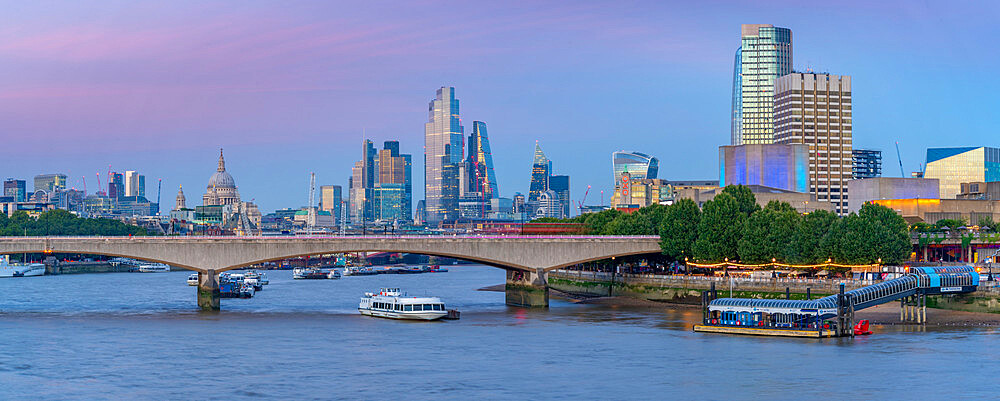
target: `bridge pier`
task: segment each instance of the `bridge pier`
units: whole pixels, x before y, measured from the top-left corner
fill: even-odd
[[[197,300],[199,308],[203,311],[220,311],[221,309],[219,282],[218,274],[213,270],[208,270],[205,272],[199,272],[199,283],[197,289]]]
[[[547,308],[549,305],[549,290],[546,279],[546,272],[542,269],[536,269],[534,272],[521,270],[512,269],[507,271],[505,290],[505,298],[507,306],[530,307],[528,308],[538,307]]]

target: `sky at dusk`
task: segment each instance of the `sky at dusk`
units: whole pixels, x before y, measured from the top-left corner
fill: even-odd
[[[686,1],[526,2],[144,1],[9,2],[0,15],[0,136],[4,149],[0,175],[29,180],[38,173],[69,173],[71,186],[96,191],[98,171],[104,185],[109,163],[116,171],[137,170],[147,176],[147,196],[155,201],[157,179],[163,179],[163,210],[171,209],[178,185],[183,185],[190,205],[199,204],[221,147],[244,200],[254,199],[264,212],[307,204],[309,173],[316,172],[318,183],[346,185],[352,164],[360,158],[363,133],[376,142],[400,140],[402,152],[413,154],[414,200],[423,198],[423,132],[428,103],[439,86],[455,86],[467,135],[474,120],[486,121],[502,197],[527,192],[535,140],[553,161],[555,174],[570,174],[574,201],[593,185],[587,204],[598,204],[602,188],[607,202],[612,189],[611,152],[622,149],[646,152],[660,158],[660,179],[718,179],[718,146],[729,144],[733,57],[743,23],[767,23],[792,29],[795,68],[853,76],[854,147],[884,150],[884,176],[900,176],[894,143],[899,141],[906,173],[918,169],[928,146],[1000,146],[1000,81],[997,77],[1000,6],[991,2],[696,2]]]

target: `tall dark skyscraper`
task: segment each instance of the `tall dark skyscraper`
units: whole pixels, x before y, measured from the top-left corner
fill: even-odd
[[[437,90],[436,98],[429,103],[428,121],[425,125],[425,152],[424,156],[425,178],[425,217],[427,223],[437,224],[443,221],[453,221],[459,217],[458,202],[460,184],[459,179],[459,166],[463,161],[463,141],[464,129],[459,118],[459,102],[455,95],[453,87],[443,87]]]
[[[558,195],[561,208],[561,218],[568,218],[570,215],[570,206],[571,202],[570,197],[570,177],[567,175],[552,175],[549,180],[549,190],[553,191]]]
[[[544,192],[549,191],[549,181],[551,174],[552,163],[544,154],[537,141],[536,144],[534,155],[529,192],[527,200],[529,203],[538,201],[539,196]]]
[[[108,195],[112,200],[116,200],[122,197],[125,197],[124,175],[122,173],[112,172],[108,185]]]
[[[467,187],[470,192],[477,192],[482,193],[484,199],[491,199],[499,197],[499,193],[487,131],[486,124],[480,121],[474,121],[473,126],[473,131],[470,135],[468,141],[468,157],[466,161],[466,171],[468,182]]]

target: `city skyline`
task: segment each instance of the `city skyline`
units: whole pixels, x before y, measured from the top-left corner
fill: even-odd
[[[8,144],[32,150],[13,154],[1,175],[24,180],[46,173],[67,173],[69,187],[82,188],[81,176],[89,178],[88,191],[94,193],[96,172],[138,170],[152,183],[162,178],[164,188],[201,187],[210,174],[217,148],[226,147],[232,172],[241,179],[240,192],[254,198],[264,211],[305,205],[310,171],[316,171],[319,184],[345,186],[362,132],[374,140],[400,140],[403,153],[419,154],[426,93],[440,86],[454,86],[465,102],[463,114],[489,123],[498,183],[506,195],[528,190],[528,177],[516,173],[531,166],[530,142],[541,139],[562,172],[572,175],[575,202],[588,186],[611,193],[605,165],[587,162],[617,149],[642,149],[663,161],[660,174],[664,179],[709,179],[718,175],[717,146],[728,142],[733,53],[741,24],[770,24],[794,31],[796,69],[852,74],[857,88],[856,147],[883,150],[885,166],[897,165],[893,143],[899,140],[906,173],[918,169],[928,147],[995,146],[990,128],[998,121],[987,104],[966,97],[991,93],[995,82],[978,79],[998,57],[983,39],[998,33],[987,17],[997,7],[989,3],[945,6],[900,3],[830,7],[823,14],[782,4],[713,6],[640,3],[621,8],[592,3],[565,7],[545,3],[522,8],[491,4],[457,6],[452,12],[461,23],[416,34],[408,15],[431,15],[446,6],[400,7],[369,28],[346,22],[353,18],[371,25],[378,11],[362,7],[335,13],[336,5],[308,4],[279,8],[253,4],[233,15],[225,6],[71,4],[58,11],[26,4],[11,7],[0,52],[11,60],[3,68],[0,123]],[[446,53],[467,61],[445,67],[427,62]],[[933,39],[919,34],[932,25],[943,28]],[[455,36],[483,24],[502,27]],[[408,65],[406,73],[379,65]],[[413,185],[423,187],[423,176],[417,173]],[[412,167],[419,172],[424,164],[419,156]],[[155,188],[146,188],[147,198],[155,198]],[[943,56],[926,61],[927,52]]]

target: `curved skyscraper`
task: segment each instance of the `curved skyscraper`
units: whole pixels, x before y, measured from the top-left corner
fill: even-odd
[[[631,179],[653,179],[657,178],[658,170],[658,159],[643,153],[631,151],[617,151],[612,153],[614,179],[617,181],[624,171],[628,171],[630,175]]]
[[[753,144],[766,144],[774,142],[773,102],[775,81],[780,77],[792,72],[792,34],[790,29],[763,24],[742,24],[741,47],[737,50],[734,65],[732,127],[731,137],[732,145]]]
[[[499,197],[499,193],[489,141],[487,133],[487,128],[485,123],[480,121],[473,121],[473,130],[468,139],[468,152],[467,165],[468,185],[469,191],[482,193],[484,199],[491,199]]]
[[[427,222],[434,224],[444,221],[453,221],[459,217],[458,203],[459,191],[459,166],[463,161],[463,137],[464,129],[459,118],[459,101],[455,98],[454,87],[442,87],[437,90],[436,99],[429,102],[429,118],[425,126],[425,217]]]

